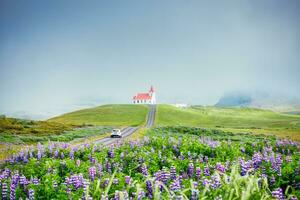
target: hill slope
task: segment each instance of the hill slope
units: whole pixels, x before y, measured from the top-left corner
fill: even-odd
[[[156,125],[165,126],[179,125],[186,126],[191,126],[211,128],[216,128],[236,132],[250,132],[257,133],[274,134],[282,136],[289,136],[295,139],[300,139],[300,116],[277,113],[272,111],[252,108],[225,108],[211,107],[195,106],[185,109],[177,108],[170,105],[159,105],[158,108],[156,121]]]
[[[118,105],[106,105],[100,106],[93,108],[85,109],[65,114],[48,120],[48,121],[57,122],[68,124],[80,125],[81,124],[103,125],[108,126],[137,126],[142,124],[145,122],[148,111],[148,107],[145,105],[132,105],[120,104]]]

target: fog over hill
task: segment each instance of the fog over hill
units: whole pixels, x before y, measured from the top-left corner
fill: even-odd
[[[233,92],[225,93],[218,101],[215,105],[215,106],[222,107],[250,107],[257,108],[268,109],[281,112],[285,112],[297,114],[300,114],[300,102],[299,98],[293,97],[289,97],[277,94],[271,94],[266,92],[258,91],[246,92],[237,91]]]

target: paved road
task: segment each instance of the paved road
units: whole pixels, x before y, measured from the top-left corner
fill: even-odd
[[[102,144],[106,146],[117,142],[122,140],[127,137],[131,135],[141,127],[126,127],[128,128],[124,128],[121,132],[122,134],[122,138],[114,138],[108,137],[98,140],[93,143],[97,144]],[[156,105],[149,105],[150,108],[149,111],[147,118],[146,127],[149,128],[153,126],[154,125],[156,109]]]

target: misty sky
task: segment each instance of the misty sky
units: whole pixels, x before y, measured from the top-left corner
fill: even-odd
[[[152,83],[157,90],[157,100],[161,103],[169,103],[180,102],[194,104],[214,104],[224,93],[237,90],[248,91],[261,90],[290,97],[300,97],[300,0],[287,0],[211,1],[154,0],[148,1],[63,1],[59,0],[39,1],[26,1],[0,0],[0,113],[26,112],[46,116],[51,116],[78,108],[107,103],[129,103],[134,93],[147,90]]]

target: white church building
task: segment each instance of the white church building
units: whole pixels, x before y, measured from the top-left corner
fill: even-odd
[[[148,93],[138,93],[134,96],[132,100],[133,104],[156,104],[156,100],[155,91],[152,85]]]

